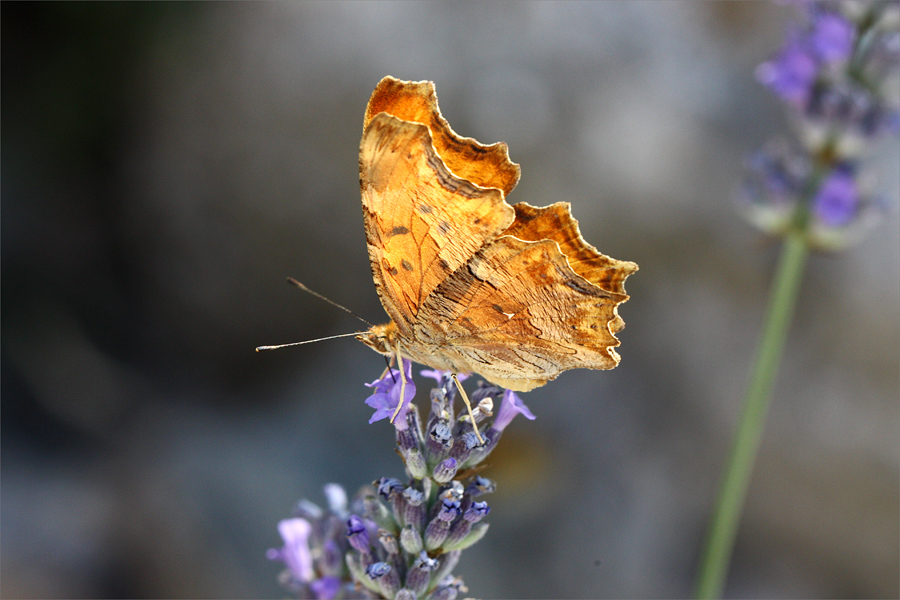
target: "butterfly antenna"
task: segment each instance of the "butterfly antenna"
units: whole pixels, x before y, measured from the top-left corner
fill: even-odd
[[[367,332],[355,332],[349,333],[335,335],[316,339],[278,345],[258,346],[255,351],[260,352],[278,349],[288,347],[300,345],[332,339],[353,336],[363,335]]]
[[[396,385],[396,379],[393,374],[393,369],[392,371],[391,366],[390,359],[385,354],[384,358],[386,362],[387,367],[386,370],[390,374],[393,381]]]
[[[338,308],[344,311],[363,322],[371,327],[374,325],[347,308],[316,292],[312,290],[294,278],[288,277],[287,281],[304,291]]]

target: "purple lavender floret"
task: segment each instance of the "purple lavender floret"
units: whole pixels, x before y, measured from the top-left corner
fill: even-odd
[[[784,100],[798,107],[805,106],[811,94],[813,85],[818,73],[818,66],[809,49],[800,39],[794,39],[783,48],[776,58],[759,66],[756,72],[757,79]]]
[[[854,175],[850,168],[845,166],[838,166],[824,179],[813,201],[814,210],[817,217],[827,225],[837,227],[845,225],[851,221],[857,212],[859,203],[859,193]]]
[[[281,561],[286,565],[291,585],[297,586],[311,582],[314,576],[313,564],[309,541],[312,526],[307,520],[299,518],[281,520],[278,525],[278,529],[283,541],[283,546],[279,549],[270,549],[267,553],[267,559]]]
[[[840,14],[825,10],[818,10],[813,13],[810,35],[810,45],[817,58],[824,63],[829,64],[848,60],[852,53],[856,36],[856,26],[847,18]]]
[[[403,386],[403,380],[399,369],[389,369],[385,376],[366,385],[375,389],[374,393],[366,399],[365,403],[376,410],[369,422],[370,424],[383,419],[393,417],[400,399],[401,390]],[[394,426],[399,430],[405,429],[407,425],[406,412],[412,399],[415,395],[416,388],[412,378],[412,363],[408,360],[403,360],[403,375],[406,381],[402,406],[394,421]]]
[[[314,598],[318,600],[331,600],[336,597],[339,592],[342,585],[341,578],[334,576],[326,576],[310,583],[310,588],[313,593]]]
[[[505,390],[502,399],[500,407],[497,412],[494,422],[491,427],[498,432],[502,432],[517,415],[522,414],[526,419],[533,420],[536,418],[516,393],[510,390]]]
[[[369,544],[369,538],[368,531],[362,519],[356,515],[351,515],[347,522],[347,530],[346,534],[351,547],[362,553],[367,553],[370,551]]]

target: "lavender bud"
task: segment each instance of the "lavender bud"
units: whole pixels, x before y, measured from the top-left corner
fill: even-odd
[[[416,600],[420,596],[412,590],[408,588],[401,588],[394,597],[394,600]]]
[[[292,511],[292,516],[305,519],[308,521],[313,522],[322,517],[323,511],[318,505],[304,498],[304,499],[299,500]]]
[[[411,404],[407,416],[407,429],[397,431],[397,446],[403,456],[412,448],[417,448],[419,452],[423,452],[425,446],[418,409],[415,404]]]
[[[464,519],[474,524],[480,521],[489,514],[490,508],[486,502],[473,502],[470,507],[466,509],[463,515]]]
[[[397,537],[390,532],[384,529],[379,529],[378,532],[379,542],[384,550],[390,555],[394,555],[399,553],[399,547]]]
[[[448,578],[448,582],[444,585],[439,586],[430,597],[433,600],[438,600],[453,599],[457,598],[460,593],[464,594],[468,592],[468,588],[464,584],[462,578],[456,577],[458,578]]]
[[[408,501],[404,489],[404,493],[397,493],[392,496],[391,503],[394,518],[398,524],[405,523],[405,516],[408,506]]]
[[[402,453],[408,471],[411,477],[415,479],[420,480],[427,476],[427,466],[425,458],[421,451],[416,447],[408,450],[404,453]]]
[[[352,552],[348,552],[345,557],[346,564],[353,580],[364,586],[368,590],[375,593],[381,592],[378,584],[367,575],[367,568],[372,564],[362,559],[369,555],[363,555]]]
[[[462,435],[454,438],[454,444],[449,453],[449,456],[455,459],[459,465],[467,461],[472,451],[479,443],[476,435],[472,432],[467,432]]]
[[[426,444],[427,451],[431,461],[435,462],[443,459],[451,447],[453,439],[452,435],[452,431],[448,423],[444,421],[439,421],[430,429]]]
[[[411,487],[406,489],[402,495],[406,501],[405,511],[403,511],[401,521],[406,524],[410,524],[419,529],[423,527],[425,522],[426,510],[425,502],[426,498],[423,492],[417,489]]]
[[[400,587],[399,575],[395,569],[385,562],[372,563],[365,571],[368,578],[376,582],[383,597],[392,599]]]
[[[478,423],[482,422],[486,418],[492,416],[493,412],[493,401],[490,397],[486,397],[479,402],[472,411],[475,417],[475,422]]]
[[[408,425],[409,429],[413,430],[417,445],[421,446],[422,441],[421,436],[421,421],[417,405],[411,404],[407,417]]]
[[[439,504],[439,509],[435,517],[435,518],[449,523],[453,521],[462,513],[460,501],[446,498]]]
[[[437,497],[440,500],[449,499],[461,502],[463,498],[465,490],[460,482],[456,480],[452,480],[446,487],[442,488]]]
[[[431,414],[439,420],[443,420],[448,421],[452,419],[452,413],[450,410],[446,393],[441,388],[433,388],[430,395],[431,403]]]
[[[318,570],[325,575],[330,575],[339,576],[343,568],[343,552],[340,546],[334,540],[330,539],[324,542],[321,558],[317,562]]]
[[[502,433],[491,426],[491,427],[481,433],[485,442],[482,443],[475,440],[475,444],[472,448],[466,462],[466,466],[473,466],[478,464],[486,458],[497,444]]]
[[[449,523],[443,521],[435,520],[427,526],[424,538],[427,551],[433,551],[439,549],[446,539],[449,528]]]
[[[330,483],[323,486],[323,490],[331,512],[337,514],[342,514],[346,513],[348,500],[346,492],[341,485],[334,483]]]
[[[446,499],[442,501],[439,512],[431,521],[426,528],[424,538],[425,548],[430,551],[441,547],[449,532],[451,522],[458,517],[461,511],[459,502],[454,500]]]
[[[374,580],[382,577],[392,570],[392,567],[388,564],[384,562],[375,562],[366,567],[365,572],[368,577]]]
[[[455,580],[450,574],[458,563],[461,555],[461,551],[455,550],[442,554],[439,559],[440,565],[432,574],[432,581],[440,582],[440,586],[448,586]]]
[[[483,522],[477,523],[471,527],[467,534],[460,539],[459,535],[465,528],[460,526],[458,532],[453,530],[457,529],[456,525],[469,524],[469,521],[462,519],[452,528],[447,540],[443,546],[445,550],[463,550],[474,544],[478,541],[486,534],[489,524]]]
[[[416,554],[424,549],[424,544],[420,532],[411,525],[405,525],[401,531],[400,536],[400,545],[407,554]]]
[[[400,575],[397,571],[397,569],[391,569],[390,572],[385,574],[385,576],[378,580],[381,588],[381,592],[385,598],[393,598],[400,590],[401,581],[400,580]]]
[[[414,562],[406,577],[406,587],[410,590],[415,593],[416,597],[421,596],[426,590],[431,579],[431,574],[439,565],[438,560],[430,558],[423,550]]]
[[[367,553],[370,551],[369,544],[369,539],[368,532],[362,519],[356,515],[351,515],[347,522],[347,538],[351,546],[358,551],[362,553]]]
[[[483,494],[492,493],[496,490],[496,484],[491,480],[481,476],[476,476],[469,485],[465,489],[466,494],[475,497]]]
[[[473,524],[469,521],[464,519],[460,519],[453,524],[444,541],[443,546],[445,550],[452,549],[459,549],[458,546],[471,532]]]
[[[457,472],[458,466],[456,459],[450,457],[440,462],[435,468],[433,474],[433,479],[438,483],[446,483],[453,479]]]
[[[491,385],[481,381],[478,388],[471,394],[470,400],[473,404],[477,404],[485,398],[495,398],[503,394],[503,389],[498,386]]]
[[[460,590],[454,586],[451,585],[447,586],[445,585],[436,587],[429,597],[432,600],[455,600],[457,597]]]
[[[410,426],[402,430],[397,430],[396,435],[396,442],[401,454],[404,454],[411,449],[418,447],[418,442],[416,434],[415,427]],[[408,411],[408,420],[414,419],[414,411]]]
[[[368,496],[363,499],[363,505],[366,516],[376,523],[380,527],[391,529],[396,526],[396,524],[387,507],[374,496]]]
[[[376,488],[379,495],[386,500],[391,501],[396,494],[402,493],[404,487],[401,481],[395,478],[383,477],[372,483]]]

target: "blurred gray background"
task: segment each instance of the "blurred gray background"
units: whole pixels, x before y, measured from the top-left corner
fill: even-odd
[[[732,202],[745,157],[787,126],[781,105],[753,79],[753,68],[779,47],[792,9],[760,3],[440,3],[19,4],[2,3],[2,593],[3,597],[282,597],[264,550],[280,544],[275,525],[301,496],[322,503],[321,485],[334,480],[352,490],[383,475],[402,476],[389,425],[367,425],[366,387],[385,367],[382,359],[351,338],[259,355],[253,347],[355,331],[354,319],[284,283],[291,275],[374,322],[384,319],[369,273],[360,208],[357,159],[364,107],[382,76],[435,81],[443,113],[456,131],[485,143],[505,140],[523,175],[509,202],[571,202],[586,240],[613,257],[640,263],[629,283],[619,368],[609,372],[574,371],[523,397],[539,419],[508,428],[486,474],[498,483],[487,538],[465,554],[458,569],[475,597],[676,597],[689,595],[701,544],[756,344],[777,247],[739,219]],[[898,597],[898,362],[900,358],[900,231],[895,212],[868,240],[846,253],[811,258],[740,531],[726,594],[731,597]],[[890,139],[872,152],[881,190],[898,203],[898,143]]]

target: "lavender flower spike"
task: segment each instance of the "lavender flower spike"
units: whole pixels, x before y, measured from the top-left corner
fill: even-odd
[[[801,19],[791,29],[784,46],[772,59],[759,65],[755,76],[789,107],[794,141],[769,145],[753,159],[740,195],[743,211],[752,223],[767,233],[782,236],[794,232],[801,234],[809,247],[821,250],[838,250],[858,240],[890,210],[869,173],[865,159],[875,140],[886,134],[895,135],[900,131],[900,108],[895,88],[900,55],[900,34],[896,29],[900,10],[896,2],[809,2],[799,5]]]
[[[696,598],[721,598],[739,524],[772,395],[773,385],[797,303],[803,273],[811,250],[837,250],[849,246],[886,213],[888,207],[872,184],[865,161],[877,138],[898,132],[897,72],[900,65],[900,3],[893,1],[809,1],[795,4],[801,19],[791,29],[785,45],[771,61],[761,64],[755,74],[786,106],[791,125],[790,142],[771,143],[751,160],[747,179],[739,195],[747,218],[766,233],[784,237],[756,359],[728,461],[725,468],[701,557],[695,591]]]
[[[519,413],[532,420],[534,416],[514,392],[482,383],[470,398],[481,407],[496,403],[499,407],[494,418],[486,408],[480,412],[481,419],[494,419],[487,431],[488,443],[480,444],[473,433],[469,417],[453,409],[458,391],[450,373],[433,371],[424,374],[437,380],[437,387],[431,390],[429,417],[420,420],[418,407],[410,403],[415,392],[409,360],[402,363],[409,390],[401,400],[399,369],[367,385],[375,389],[366,404],[376,409],[372,421],[390,416],[399,404],[403,413],[395,422],[397,450],[403,460],[407,480],[382,476],[349,499],[341,487],[333,483],[326,486],[327,509],[302,501],[300,518],[285,521],[279,526],[286,543],[282,550],[269,550],[269,558],[284,560],[288,567],[280,577],[280,583],[296,597],[329,600],[336,598],[394,598],[400,600],[450,600],[466,590],[461,578],[451,576],[462,550],[477,542],[487,532],[489,505],[474,498],[493,492],[496,485],[472,471],[495,448],[501,433]]]

